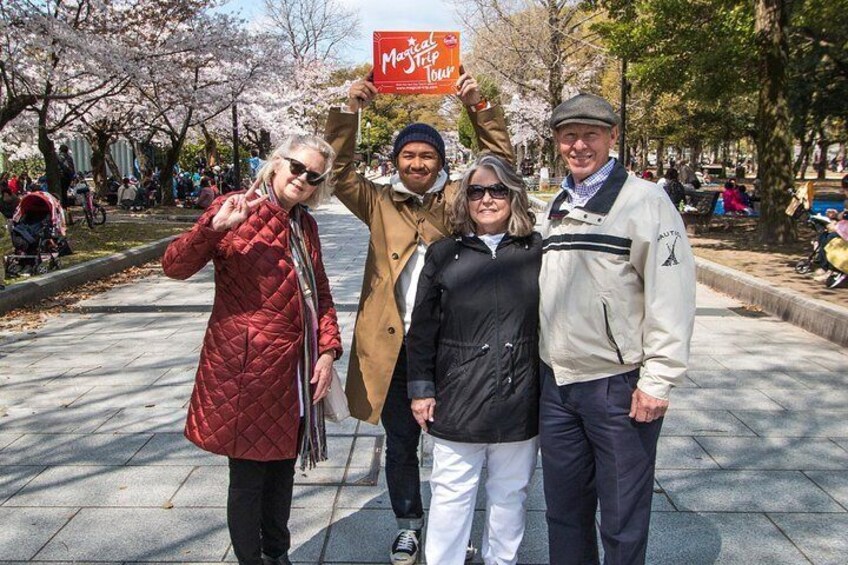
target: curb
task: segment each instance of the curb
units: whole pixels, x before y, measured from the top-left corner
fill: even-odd
[[[154,242],[130,249],[126,251],[86,262],[43,275],[35,279],[10,286],[0,293],[0,314],[32,303],[51,296],[70,288],[117,273],[130,267],[137,266],[160,258],[169,244],[176,236],[170,236]]]
[[[798,292],[778,287],[749,275],[702,258],[696,257],[697,280],[713,289],[728,295],[746,304],[756,306],[766,312],[805,330],[843,346],[848,346],[848,308],[815,299],[809,298]]]

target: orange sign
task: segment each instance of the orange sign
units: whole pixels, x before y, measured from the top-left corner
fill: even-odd
[[[416,32],[382,31],[373,33],[374,75],[374,83],[380,93],[411,94],[456,94],[455,83],[459,76],[460,57],[459,32]]]

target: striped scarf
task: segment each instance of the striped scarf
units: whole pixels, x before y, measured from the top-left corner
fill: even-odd
[[[300,362],[298,374],[300,381],[300,402],[304,409],[303,431],[300,435],[299,451],[302,470],[315,467],[316,463],[327,460],[327,450],[323,403],[314,404],[312,400],[312,388],[311,381],[318,355],[318,316],[317,287],[312,262],[306,246],[301,223],[301,207],[297,204],[290,213],[290,244],[294,266],[297,274],[302,306],[304,330],[303,351]]]

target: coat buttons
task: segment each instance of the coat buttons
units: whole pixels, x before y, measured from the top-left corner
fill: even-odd
[[[391,257],[393,260],[397,260],[399,259],[399,255],[396,253],[392,253]]]
[[[393,327],[389,327],[387,331],[388,331],[389,334],[394,334],[395,332],[395,328]]]

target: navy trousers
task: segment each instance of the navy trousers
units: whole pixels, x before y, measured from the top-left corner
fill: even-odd
[[[595,523],[595,512],[599,501],[601,513],[600,529],[605,565],[637,565],[645,562],[653,487],[656,447],[663,419],[648,423],[637,423],[629,417],[631,398],[638,379],[638,371],[587,382],[557,386],[550,368],[543,364],[539,367],[541,375],[540,436],[549,539],[550,564],[555,565],[599,564]]]
[[[391,504],[396,517],[399,529],[421,530],[423,526],[423,508],[419,472],[418,448],[422,430],[413,417],[407,390],[407,363],[405,343],[400,350],[382,413],[381,420],[386,433],[386,461],[385,466],[387,483]]]

